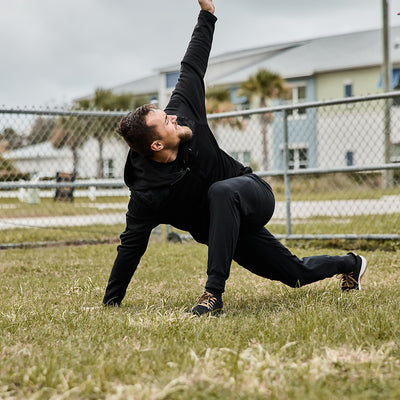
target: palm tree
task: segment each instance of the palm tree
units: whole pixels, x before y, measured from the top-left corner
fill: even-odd
[[[0,139],[1,147],[8,150],[9,149],[15,149],[22,146],[23,144],[23,140],[22,136],[17,133],[14,128],[10,127],[5,127],[0,133]]]
[[[87,110],[100,110],[104,111],[125,110],[131,109],[139,100],[131,93],[114,94],[111,90],[107,89],[97,88],[94,94],[91,98],[87,98],[78,100],[75,103],[76,108]],[[99,145],[99,156],[97,162],[97,178],[104,178],[103,163],[103,148],[106,139],[115,135],[115,129],[121,117],[92,117],[86,120],[86,135],[91,136],[96,139]],[[143,104],[141,99],[139,99],[140,105]],[[80,119],[85,122],[85,117]]]
[[[231,95],[229,89],[221,87],[212,87],[207,89],[206,94],[206,110],[207,114],[213,114],[232,111],[234,110],[234,105],[231,101]],[[217,131],[217,125],[221,124],[221,125],[225,124],[239,129],[243,129],[243,120],[236,118],[221,118],[219,119],[213,119],[209,121],[210,127],[217,141],[218,140]]]
[[[83,145],[87,139],[87,135],[85,135],[85,129],[82,129],[80,122],[76,117],[65,117],[63,116],[59,118],[57,125],[59,126],[53,130],[51,137],[49,139],[53,146],[58,149],[66,147],[70,149],[72,153],[73,157],[73,174],[77,175],[77,170],[79,158],[78,154],[79,150]]]
[[[250,77],[240,85],[240,89],[239,91],[240,95],[245,95],[250,100],[255,97],[259,98],[259,105],[261,108],[267,106],[268,100],[283,97],[288,94],[288,89],[284,80],[279,74],[271,72],[266,69],[260,69],[259,71]],[[262,165],[264,169],[268,169],[268,160],[267,132],[268,124],[272,122],[273,116],[271,113],[261,114],[261,129],[263,156]]]
[[[0,152],[0,181],[4,181],[17,179],[20,178],[21,180],[22,175],[14,166],[11,160],[4,159]]]

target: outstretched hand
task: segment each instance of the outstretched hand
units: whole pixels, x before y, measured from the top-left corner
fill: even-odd
[[[202,10],[205,10],[210,12],[214,15],[215,7],[212,0],[198,0],[200,6]]]

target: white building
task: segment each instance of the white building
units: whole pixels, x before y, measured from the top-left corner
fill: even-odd
[[[66,147],[59,149],[55,148],[49,141],[25,147],[3,153],[3,157],[13,162],[14,165],[20,172],[40,175],[42,177],[50,177],[54,178],[57,172],[72,173],[74,170],[72,151]],[[124,142],[117,138],[106,139],[103,148],[103,153],[102,158],[104,178],[122,177],[128,148]],[[89,138],[85,144],[78,151],[78,162],[76,168],[77,178],[93,178],[97,176],[99,158],[99,144],[95,139]]]

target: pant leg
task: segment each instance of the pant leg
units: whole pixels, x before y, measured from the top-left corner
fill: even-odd
[[[276,280],[292,287],[298,287],[330,277],[340,273],[351,272],[355,264],[355,259],[353,255],[333,256],[322,255],[318,256],[305,257],[301,259],[294,255],[265,228],[262,228],[256,231],[243,231],[239,236],[234,258],[237,263],[252,272],[258,275],[272,280]]]
[[[240,230],[258,230],[268,222],[273,214],[275,203],[272,191],[269,185],[256,175],[250,174],[216,182],[210,188],[208,194],[210,218],[208,245],[208,265],[207,269],[208,279],[206,285],[206,289],[223,292],[225,287],[225,282],[229,276],[231,263],[235,252]]]

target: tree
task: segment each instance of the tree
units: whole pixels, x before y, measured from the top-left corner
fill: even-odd
[[[239,93],[245,95],[248,99],[252,99],[255,97],[259,98],[259,105],[261,108],[267,106],[268,100],[283,97],[287,95],[288,89],[284,80],[280,75],[269,71],[265,69],[260,69],[258,72],[251,76],[241,84]],[[269,112],[265,114],[261,114],[261,132],[262,138],[263,160],[262,164],[264,169],[268,169],[268,151],[267,136],[268,124],[272,121],[273,117]]]
[[[109,137],[116,135],[115,130],[120,119],[120,116],[99,115],[95,116],[91,115],[73,115],[58,117],[56,130],[54,129],[50,140],[56,148],[69,147],[73,154],[73,172],[77,174],[78,156],[78,151],[87,141],[91,137],[95,138],[99,145],[99,154],[97,162],[97,171],[96,176],[100,178],[104,177],[103,170],[103,149],[105,140]],[[74,102],[72,109],[77,111],[81,110],[102,111],[128,110],[129,109],[145,103],[146,98],[139,96],[135,96],[131,93],[114,94],[111,90],[97,88],[93,96],[78,100]]]
[[[27,140],[28,144],[31,145],[40,143],[45,142],[49,140],[56,126],[56,119],[51,117],[46,117],[38,116],[35,120],[30,130]]]
[[[114,94],[110,89],[97,88],[93,96],[83,99],[77,100],[75,103],[75,108],[83,109],[88,110],[88,109],[97,110],[111,111],[118,110],[127,110],[134,106],[135,102],[135,97],[132,93],[128,93]]]
[[[206,110],[207,114],[213,114],[232,111],[234,110],[234,105],[231,101],[231,95],[229,89],[221,87],[213,87],[207,89],[206,94]],[[222,118],[218,119],[212,119],[208,122],[214,135],[218,141],[217,130],[217,125],[222,124],[226,124],[232,127],[243,129],[243,118]]]
[[[3,147],[8,150],[9,149],[11,150],[22,146],[23,142],[21,135],[18,134],[14,129],[10,127],[6,127],[1,131],[0,136],[0,141],[3,142]]]
[[[60,117],[58,123],[59,127],[53,130],[50,140],[54,147],[59,148],[67,147],[71,150],[73,157],[73,173],[77,174],[78,156],[78,151],[82,146],[85,142],[87,138],[84,134],[80,134],[80,132],[85,133],[78,127],[83,124],[79,121],[79,117]]]
[[[90,97],[76,101],[74,109],[111,111],[118,110],[127,110],[146,103],[147,98],[140,96],[135,96],[131,93],[114,94],[111,90],[98,88],[92,97]],[[115,134],[115,129],[120,118],[111,116],[109,117],[92,117],[89,119],[83,118],[82,121],[85,121],[85,127],[82,127],[81,131],[85,130],[85,136],[90,136],[96,139],[99,145],[99,156],[97,162],[97,177],[100,178],[104,177],[103,164],[103,149],[105,140]]]
[[[1,154],[0,155],[0,181],[12,181],[22,179],[29,179],[29,173],[21,173],[13,164],[12,160],[6,159],[5,160]]]

